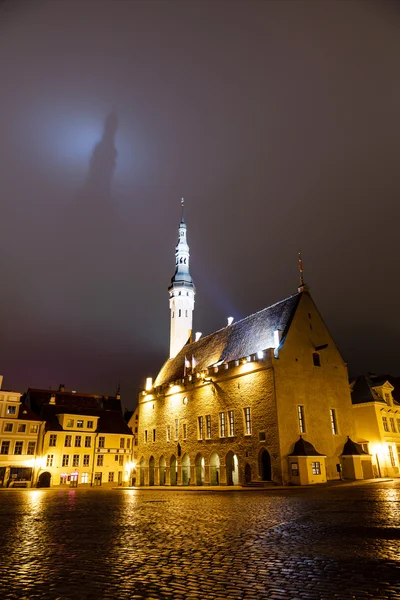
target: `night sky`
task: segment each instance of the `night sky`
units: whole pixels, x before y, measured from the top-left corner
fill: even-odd
[[[124,404],[132,407],[146,376],[155,375],[169,353],[168,285],[173,274],[181,196],[185,197],[192,273],[197,289],[193,329],[207,334],[225,325],[228,315],[240,319],[296,292],[298,283],[297,252],[302,250],[306,282],[353,375],[369,371],[400,374],[398,345],[400,341],[399,221],[400,213],[400,11],[396,3],[383,1],[269,1],[0,0],[0,369],[6,389],[65,385],[69,389],[112,395],[120,381]]]

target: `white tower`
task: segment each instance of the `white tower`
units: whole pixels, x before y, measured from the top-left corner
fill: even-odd
[[[184,218],[184,198],[181,201],[182,210],[181,221],[179,227],[179,236],[175,254],[176,262],[176,269],[170,285],[168,289],[169,293],[169,302],[171,315],[170,324],[170,358],[174,358],[188,341],[190,341],[192,333],[192,323],[194,306],[195,286],[189,272],[189,248],[186,237],[187,231],[186,224]]]

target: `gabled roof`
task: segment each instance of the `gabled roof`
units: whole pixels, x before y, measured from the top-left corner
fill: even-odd
[[[301,296],[301,292],[292,296],[213,333],[183,347],[176,357],[168,360],[161,369],[155,381],[155,387],[183,377],[185,356],[190,360],[193,356],[197,364],[197,370],[201,371],[221,361],[228,362],[248,356],[260,350],[264,350],[275,346],[274,337],[274,330],[282,330],[282,344]]]
[[[386,404],[385,400],[372,388],[381,386],[388,382],[395,387],[397,387],[391,382],[396,379],[387,375],[373,375],[371,374],[367,376],[365,375],[358,376],[351,385],[351,396],[353,404],[360,404],[370,402],[378,402],[384,404]],[[394,404],[398,404],[393,393]]]
[[[132,435],[132,432],[125,421],[123,415],[119,411],[95,409],[72,409],[66,406],[48,405],[43,405],[41,414],[42,420],[46,421],[46,431],[61,431],[63,430],[57,418],[57,415],[64,414],[72,414],[89,417],[99,417],[96,433],[111,434]],[[85,430],[76,430],[84,434]]]
[[[299,440],[294,444],[294,448],[292,453],[287,456],[325,456],[318,452],[311,443],[305,440],[300,436]]]

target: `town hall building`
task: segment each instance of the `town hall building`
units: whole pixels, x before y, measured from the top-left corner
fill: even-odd
[[[137,485],[220,485],[315,484],[338,478],[362,479],[372,476],[371,457],[354,440],[355,433],[347,367],[320,314],[300,273],[300,285],[296,293],[237,322],[228,322],[227,326],[207,336],[193,335],[192,328],[196,289],[189,268],[189,249],[182,203],[182,214],[175,256],[175,273],[168,288],[170,312],[170,355],[155,379],[147,378],[145,389],[139,394],[139,405],[135,416],[137,429]]]

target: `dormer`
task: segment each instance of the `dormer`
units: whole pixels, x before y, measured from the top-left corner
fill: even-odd
[[[373,394],[377,396],[377,400],[384,401],[387,406],[392,407],[393,405],[393,398],[392,394],[394,387],[388,382],[390,381],[385,381],[385,382],[377,386],[372,387]]]

